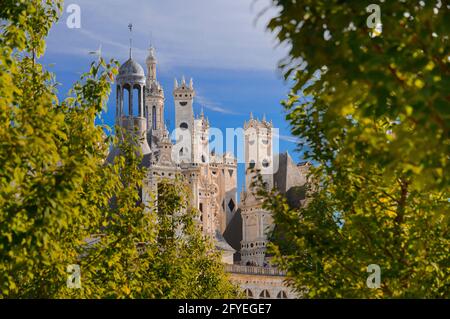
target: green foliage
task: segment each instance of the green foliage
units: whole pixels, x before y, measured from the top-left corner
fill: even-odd
[[[231,284],[223,272],[223,265],[219,254],[215,249],[210,239],[204,237],[195,218],[200,213],[190,208],[188,194],[190,193],[185,183],[178,181],[162,180],[158,186],[158,225],[156,262],[152,264],[151,271],[156,273],[162,281],[161,291],[157,298],[186,298],[190,299],[205,298],[232,298],[238,295],[237,287]]]
[[[367,26],[366,21],[370,14],[365,8],[374,1],[310,1],[274,0],[273,4],[280,12],[268,25],[282,43],[290,44],[289,56],[279,63],[286,77],[292,82],[292,91],[284,104],[293,134],[305,140],[305,156],[317,164],[310,174],[316,188],[310,195],[307,207],[292,209],[281,196],[272,193],[265,203],[275,214],[275,221],[283,230],[288,245],[274,245],[279,263],[288,270],[294,286],[308,297],[450,297],[450,247],[449,222],[450,214],[449,161],[450,147],[449,130],[450,118],[449,71],[450,61],[448,36],[450,17],[445,1],[440,8],[432,1],[393,1],[377,2],[381,9],[382,33],[374,37],[368,35],[376,31]],[[369,289],[366,285],[368,264],[378,264],[381,268],[381,289]],[[327,29],[332,38],[323,37]]]
[[[148,191],[143,183],[147,173],[141,165],[142,157],[132,139],[117,128],[117,138],[106,137],[105,127],[94,123],[106,104],[114,76],[117,72],[117,62],[100,59],[92,64],[89,71],[75,84],[64,101],[58,101],[54,76],[35,60],[44,53],[46,36],[62,7],[62,1],[3,1],[0,11],[1,26],[0,48],[0,298],[19,298],[201,298],[234,297],[237,289],[229,283],[217,254],[212,251],[211,245],[194,225],[191,212],[187,208],[181,181],[170,184],[163,184],[166,190],[158,195],[158,204],[162,205],[156,212],[154,199],[143,203],[141,195]],[[67,288],[67,266],[77,263],[81,269],[81,289]],[[120,151],[112,162],[106,162],[106,157],[112,146]],[[179,239],[169,226],[168,222],[181,226],[183,235]]]

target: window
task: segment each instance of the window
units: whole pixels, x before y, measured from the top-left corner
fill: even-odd
[[[262,163],[262,166],[265,168],[269,167],[269,163],[270,164],[268,160],[266,159],[264,159]]]
[[[255,165],[255,161],[253,160],[251,160],[249,164],[249,169],[254,169]]]
[[[200,213],[201,211],[203,214],[203,203],[200,203],[199,206]]]
[[[152,109],[152,126],[153,130],[156,130],[157,129],[156,122],[157,117],[156,112],[156,106],[153,106]]]
[[[232,199],[231,198],[228,204],[228,208],[229,206],[230,211],[233,211],[235,207],[235,205]]]
[[[186,106],[187,104],[187,102],[185,101],[183,101],[178,103],[182,106]]]
[[[244,291],[247,298],[248,299],[253,299],[253,294],[251,290],[249,289],[245,289],[245,291]]]
[[[201,156],[201,160],[204,164],[206,162],[206,158],[205,155],[203,155]]]
[[[188,129],[188,124],[184,122],[183,121],[180,125],[180,128],[183,129]]]
[[[234,170],[233,169],[229,169],[228,171],[231,178],[233,175]]]
[[[260,294],[260,296],[259,294],[260,299],[269,299],[270,297],[269,291],[267,290],[263,290]]]

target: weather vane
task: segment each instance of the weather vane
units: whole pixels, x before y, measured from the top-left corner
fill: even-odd
[[[130,31],[130,51],[129,56],[130,54],[130,60],[132,57],[132,30],[133,26],[132,23],[129,23],[128,27]]]
[[[98,50],[94,51],[90,51],[89,54],[94,55],[96,55],[100,61],[101,57],[102,51],[102,44],[100,44]]]

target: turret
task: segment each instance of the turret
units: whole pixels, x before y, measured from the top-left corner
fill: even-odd
[[[116,107],[116,124],[135,135],[137,138],[143,154],[147,154],[151,152],[146,137],[147,124],[144,112],[144,97],[145,77],[143,68],[136,61],[131,58],[131,52],[130,57],[125,63],[120,66],[118,75],[116,79],[117,86],[116,87],[117,94]],[[133,100],[134,92],[136,93],[137,101]],[[124,103],[128,104],[124,110]],[[125,93],[127,93],[127,97],[125,100]]]
[[[147,134],[150,136],[156,136],[159,140],[163,134],[164,126],[164,92],[160,84],[157,80],[156,66],[157,66],[156,52],[154,47],[150,47],[148,55],[146,59],[147,68],[148,72],[146,82],[146,96],[145,100],[147,124]]]
[[[190,81],[189,86],[186,85],[186,81],[183,75],[180,86],[175,78],[174,83],[174,87],[173,94],[175,106],[175,128],[177,131],[176,135],[177,145],[174,149],[174,153],[178,158],[182,158],[186,162],[193,162],[192,147],[193,141],[194,123],[193,100],[195,93],[192,80]],[[183,135],[183,139],[179,137]]]

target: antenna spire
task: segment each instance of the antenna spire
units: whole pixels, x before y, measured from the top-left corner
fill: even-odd
[[[132,30],[133,26],[132,23],[129,23],[128,27],[130,32],[130,43],[129,56],[131,60],[132,57]]]

